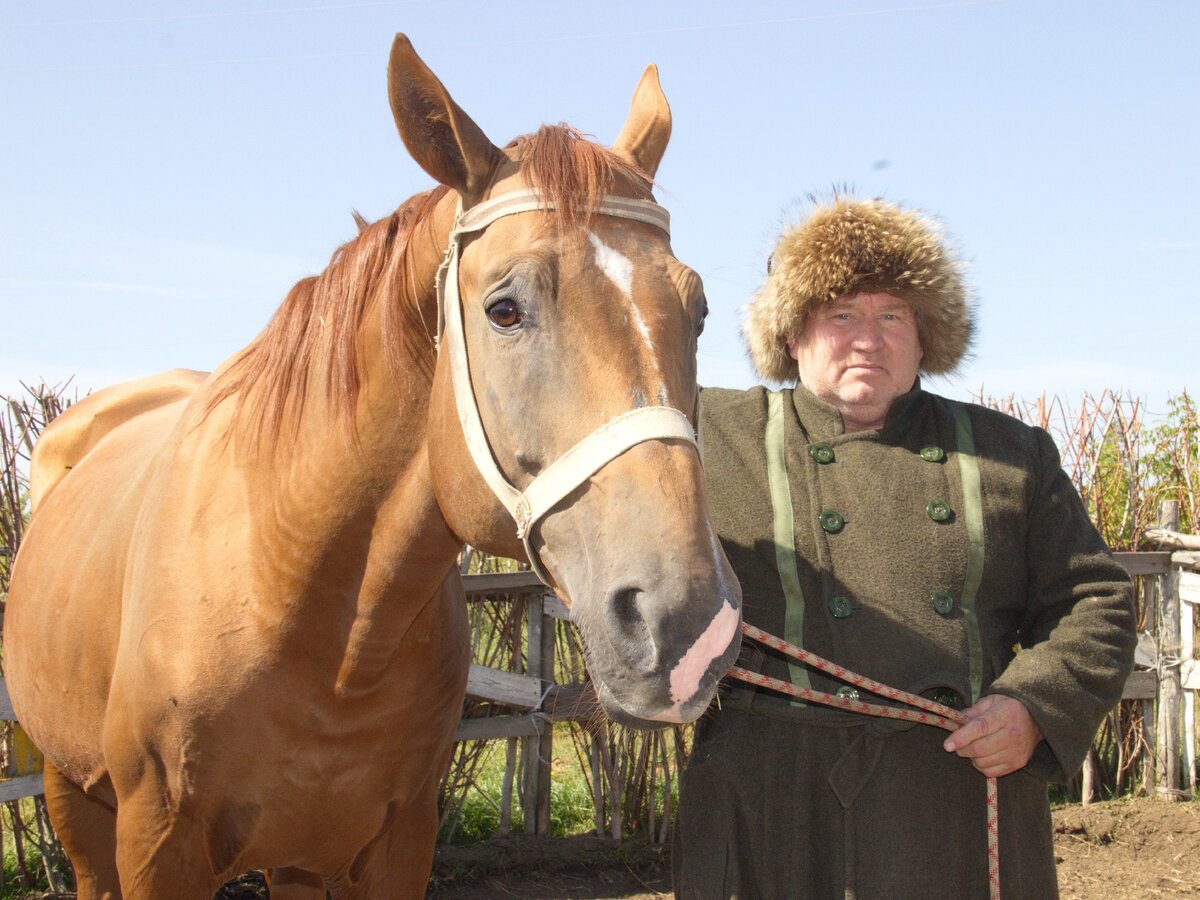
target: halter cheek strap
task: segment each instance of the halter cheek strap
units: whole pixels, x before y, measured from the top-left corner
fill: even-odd
[[[689,416],[677,409],[665,406],[636,408],[610,419],[545,468],[522,493],[502,473],[488,443],[472,386],[464,332],[464,314],[458,284],[462,236],[480,231],[504,216],[555,208],[534,189],[504,194],[458,214],[437,279],[440,345],[449,354],[456,408],[468,449],[483,478],[514,519],[518,538],[522,539],[532,567],[543,581],[550,581],[531,545],[531,529],[560,501],[616,457],[637,444],[651,440],[680,440],[697,443]],[[592,212],[651,224],[669,234],[669,213],[652,201],[606,195]]]

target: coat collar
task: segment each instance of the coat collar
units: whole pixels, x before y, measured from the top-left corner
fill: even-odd
[[[811,441],[824,440],[845,435],[845,427],[841,414],[835,407],[819,398],[798,381],[792,392],[794,409],[802,427]],[[919,375],[910,391],[896,398],[889,409],[882,429],[852,433],[851,437],[897,437],[911,417],[917,404],[925,394]]]

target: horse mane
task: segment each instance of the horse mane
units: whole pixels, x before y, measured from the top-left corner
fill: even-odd
[[[204,408],[205,417],[228,398],[236,398],[235,424],[247,425],[256,439],[265,436],[273,440],[286,431],[296,432],[313,375],[324,372],[326,400],[345,422],[349,422],[361,388],[359,331],[366,314],[375,302],[383,302],[383,339],[393,371],[399,368],[401,354],[413,359],[420,368],[432,373],[434,324],[425,322],[420,306],[421,286],[414,284],[410,244],[417,226],[427,220],[448,189],[443,186],[412,196],[393,213],[369,225],[356,216],[359,234],[336,250],[323,273],[297,281],[259,336],[235,356],[218,380]]]
[[[362,386],[360,326],[375,303],[382,303],[382,341],[393,377],[404,377],[406,361],[432,380],[436,314],[422,309],[421,300],[431,294],[432,284],[416,284],[412,247],[414,234],[450,189],[440,186],[410,198],[392,214],[370,224],[354,213],[359,234],[336,250],[323,273],[297,281],[262,332],[221,373],[204,409],[204,417],[229,398],[236,399],[235,421],[249,426],[256,439],[265,436],[273,444],[283,432],[296,433],[313,376],[324,373],[326,400],[346,429],[353,430],[353,415]],[[506,148],[528,185],[539,190],[557,210],[560,229],[582,227],[618,178],[649,190],[651,179],[636,166],[599,145],[568,124],[544,125],[536,132],[516,138]]]

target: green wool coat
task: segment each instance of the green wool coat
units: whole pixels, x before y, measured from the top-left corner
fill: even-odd
[[[965,403],[975,454],[961,454],[952,403],[922,390],[919,384],[893,404],[882,430],[845,434],[839,413],[800,386],[784,395],[783,435],[800,591],[789,608],[778,570],[764,440],[768,391],[704,390],[700,430],[714,522],[744,592],[744,619],[862,675],[963,708],[987,692],[1022,700],[1046,736],[1025,769],[999,779],[1002,896],[1024,900],[1057,896],[1046,783],[1067,779],[1079,768],[1101,719],[1116,704],[1132,664],[1135,635],[1130,581],[1095,531],[1047,433],[997,412]],[[985,778],[966,760],[942,750],[943,730],[805,705],[736,682],[698,726],[693,754],[683,778],[674,857],[676,896],[683,898],[851,898],[871,900],[987,898]],[[844,685],[768,651],[743,654],[753,669],[832,693]],[[972,511],[982,508],[982,529],[972,538]]]

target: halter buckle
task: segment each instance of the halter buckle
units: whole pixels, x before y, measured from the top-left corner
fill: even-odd
[[[522,493],[516,499],[512,513],[517,527],[517,538],[524,540],[532,523],[532,508],[527,498]]]

